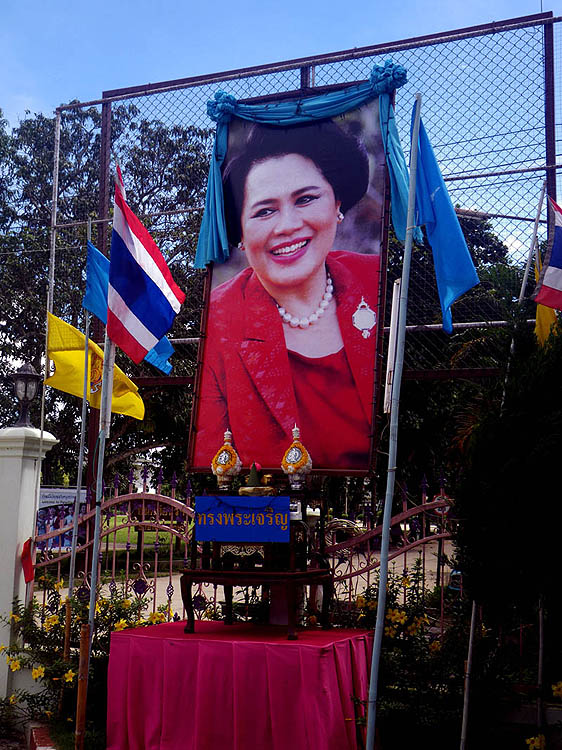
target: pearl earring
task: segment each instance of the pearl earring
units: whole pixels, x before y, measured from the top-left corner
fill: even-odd
[[[344,218],[344,214],[340,211],[338,211],[337,216],[337,222],[340,223],[342,222]]]
[[[237,246],[238,250],[243,251],[245,250],[245,247],[243,241],[240,241]]]

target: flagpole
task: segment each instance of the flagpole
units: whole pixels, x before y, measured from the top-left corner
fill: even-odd
[[[109,435],[111,416],[111,406],[113,383],[113,373],[115,357],[115,345],[109,339],[106,330],[105,339],[101,400],[100,407],[100,428],[97,446],[96,495],[95,512],[95,523],[90,584],[91,588],[90,592],[89,615],[90,639],[89,656],[91,651],[94,629],[94,623],[96,599],[96,592],[98,581],[99,553],[101,525],[101,506],[103,498],[103,475],[105,447],[106,439]]]
[[[469,640],[467,659],[465,663],[465,672],[462,721],[461,731],[460,750],[465,750],[468,725],[470,686],[472,669],[473,655],[473,648],[475,636],[476,614],[476,600],[472,600],[472,605],[471,620]]]
[[[383,520],[378,601],[372,658],[369,690],[367,722],[367,735],[366,750],[373,750],[374,746],[376,723],[376,710],[379,668],[385,617],[389,542],[396,468],[398,427],[399,403],[404,357],[405,335],[409,280],[412,250],[419,134],[422,95],[417,92],[415,117],[412,136],[407,222],[400,296],[400,303],[397,333],[395,366],[392,387],[388,468]]]
[[[75,501],[74,507],[73,526],[69,579],[68,596],[71,597],[73,592],[74,584],[78,527],[83,470],[83,461],[85,442],[85,428],[87,413],[87,400],[89,385],[88,369],[89,353],[89,333],[90,317],[88,312],[84,307],[85,315],[85,335],[84,358],[84,372],[80,440]],[[91,218],[88,218],[87,231],[87,241],[91,242]]]
[[[521,286],[517,305],[521,306],[523,302],[532,260],[535,254],[535,247],[537,239],[539,222],[547,184],[545,179],[542,185],[540,197],[534,224],[532,238],[529,249],[524,275]],[[515,337],[512,336],[508,358],[500,407],[500,412],[503,413],[505,402],[511,360],[515,352]]]
[[[395,279],[393,286],[393,290],[390,327],[387,360],[387,372],[385,384],[384,405],[383,410],[385,414],[391,412],[392,385],[394,372],[396,352],[396,335],[398,323],[401,279]]]
[[[546,179],[543,183],[533,229],[533,233],[531,241],[523,279],[518,300],[518,304],[521,305],[523,301],[530,271],[531,263],[535,254],[535,245],[537,240],[538,230],[546,188]]]

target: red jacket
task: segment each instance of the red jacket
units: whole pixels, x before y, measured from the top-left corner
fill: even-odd
[[[281,320],[275,302],[262,286],[252,269],[247,268],[232,279],[220,285],[212,293],[199,394],[193,466],[197,468],[209,468],[212,458],[223,443],[223,433],[228,428],[232,431],[234,445],[245,468],[254,460],[266,468],[279,468],[284,453],[292,441],[292,429],[297,419],[297,408]],[[375,354],[377,327],[373,328],[366,339],[353,325],[352,316],[363,298],[379,316],[379,256],[333,251],[327,256],[327,266],[333,280],[338,319],[347,358],[367,421],[371,425],[373,411]],[[330,429],[329,392],[326,396],[325,419],[326,429]],[[314,461],[314,445],[308,444],[308,448]]]

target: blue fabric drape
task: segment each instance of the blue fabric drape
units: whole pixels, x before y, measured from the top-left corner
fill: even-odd
[[[396,236],[403,241],[405,237],[408,184],[408,170],[400,144],[389,95],[407,81],[406,70],[388,59],[383,66],[374,66],[369,80],[345,89],[295,101],[274,102],[261,105],[242,104],[226,92],[218,91],[207,106],[209,116],[217,123],[215,142],[210,165],[204,214],[200,231],[195,261],[195,268],[203,268],[210,262],[222,263],[230,256],[225,224],[221,169],[226,153],[228,141],[228,124],[233,117],[255,122],[288,126],[333,117],[357,108],[375,97],[379,96],[381,127],[391,185],[392,218]]]

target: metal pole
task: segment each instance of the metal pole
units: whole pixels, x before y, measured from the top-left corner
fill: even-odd
[[[537,686],[538,686],[537,709],[537,726],[540,731],[543,727],[543,680],[544,650],[544,615],[543,598],[541,594],[539,598],[539,609],[538,613],[539,621],[539,642],[538,665]]]
[[[51,314],[53,309],[56,239],[56,226],[58,195],[58,186],[60,155],[60,144],[61,112],[57,109],[55,118],[54,153],[52,183],[52,201],[51,212],[49,269],[47,292],[47,309]],[[33,520],[34,525],[33,534],[33,544],[32,555],[35,562],[35,554],[34,543],[36,532],[36,521],[39,504],[41,469],[44,435],[45,409],[45,382],[50,370],[50,362],[48,354],[48,324],[46,324],[45,333],[45,372],[41,395],[40,439],[38,449],[37,476],[36,474]],[[30,602],[33,596],[33,589],[34,585],[32,580],[26,589],[26,607]]]
[[[518,304],[521,305],[524,298],[532,260],[535,254],[535,246],[537,238],[539,222],[547,184],[546,180],[543,182],[539,202],[534,224],[533,232],[523,279],[518,300]]]
[[[404,358],[405,330],[413,236],[413,230],[420,116],[421,108],[421,94],[417,93],[415,117],[412,137],[407,224],[403,264],[396,352],[396,358],[393,382],[387,481],[383,519],[378,604],[373,649],[368,704],[367,738],[366,749],[373,750],[374,746],[376,723],[376,707],[378,684],[378,676],[385,615],[389,541],[396,468],[398,427],[399,401]]]
[[[89,370],[88,366],[89,360],[89,329],[90,319],[88,311],[84,307],[85,318],[84,372],[80,440],[75,501],[74,508],[73,527],[68,595],[72,596],[74,584],[78,530],[78,525],[80,506],[80,501],[83,473],[83,464],[85,440],[88,396],[89,386]],[[91,242],[91,220],[89,217],[87,228],[87,240]]]
[[[476,613],[476,601],[473,599],[472,606],[471,623],[465,675],[464,690],[463,712],[461,733],[460,750],[465,750],[467,733],[470,683],[472,667],[473,651],[473,646],[475,633]]]
[[[103,476],[105,444],[109,431],[111,412],[111,408],[113,373],[113,368],[115,356],[115,346],[109,339],[106,331],[105,342],[101,401],[100,408],[100,420],[101,424],[98,441],[98,450],[96,480],[95,523],[92,556],[90,586],[91,584],[89,611],[90,643],[90,654],[94,628],[95,609],[97,588],[101,523],[101,506],[103,498]]]
[[[530,244],[528,256],[523,279],[518,300],[518,306],[522,304],[525,294],[531,263],[534,257],[539,223],[547,184],[545,179],[542,186],[540,197],[534,224],[532,239]],[[512,336],[504,381],[504,384],[500,409],[501,413],[503,413],[504,408],[511,361],[515,351],[515,338]]]
[[[398,321],[400,293],[401,279],[395,279],[393,286],[392,304],[387,360],[387,372],[385,386],[384,405],[383,409],[384,413],[389,413],[391,409],[392,386],[394,369],[396,352],[396,334]]]
[[[59,170],[60,160],[60,141],[61,119],[61,113],[57,109],[55,120],[54,162],[53,167],[52,190],[52,199],[50,233],[50,251],[49,268],[48,297],[47,306],[48,312],[52,313],[53,309],[54,286],[55,266],[56,244],[56,227],[57,215],[58,193]]]
[[[556,170],[555,166],[557,161],[556,140],[555,95],[555,63],[554,40],[554,23],[544,24],[543,30],[544,36],[544,69],[545,91],[545,125],[546,147],[546,159],[547,169],[548,195],[556,202]]]
[[[98,226],[96,248],[107,257],[109,256],[107,229],[105,222],[109,222],[109,195],[110,173],[111,135],[111,103],[104,102],[102,108],[99,181],[99,205],[98,209],[99,219],[102,223]],[[98,409],[91,408],[88,423],[88,456],[93,457],[97,442],[100,425]],[[88,460],[86,475],[86,486],[91,489],[95,484],[95,467],[92,461]],[[92,329],[94,340],[101,340],[103,333],[103,324],[94,317]],[[91,492],[93,498],[95,493]]]

